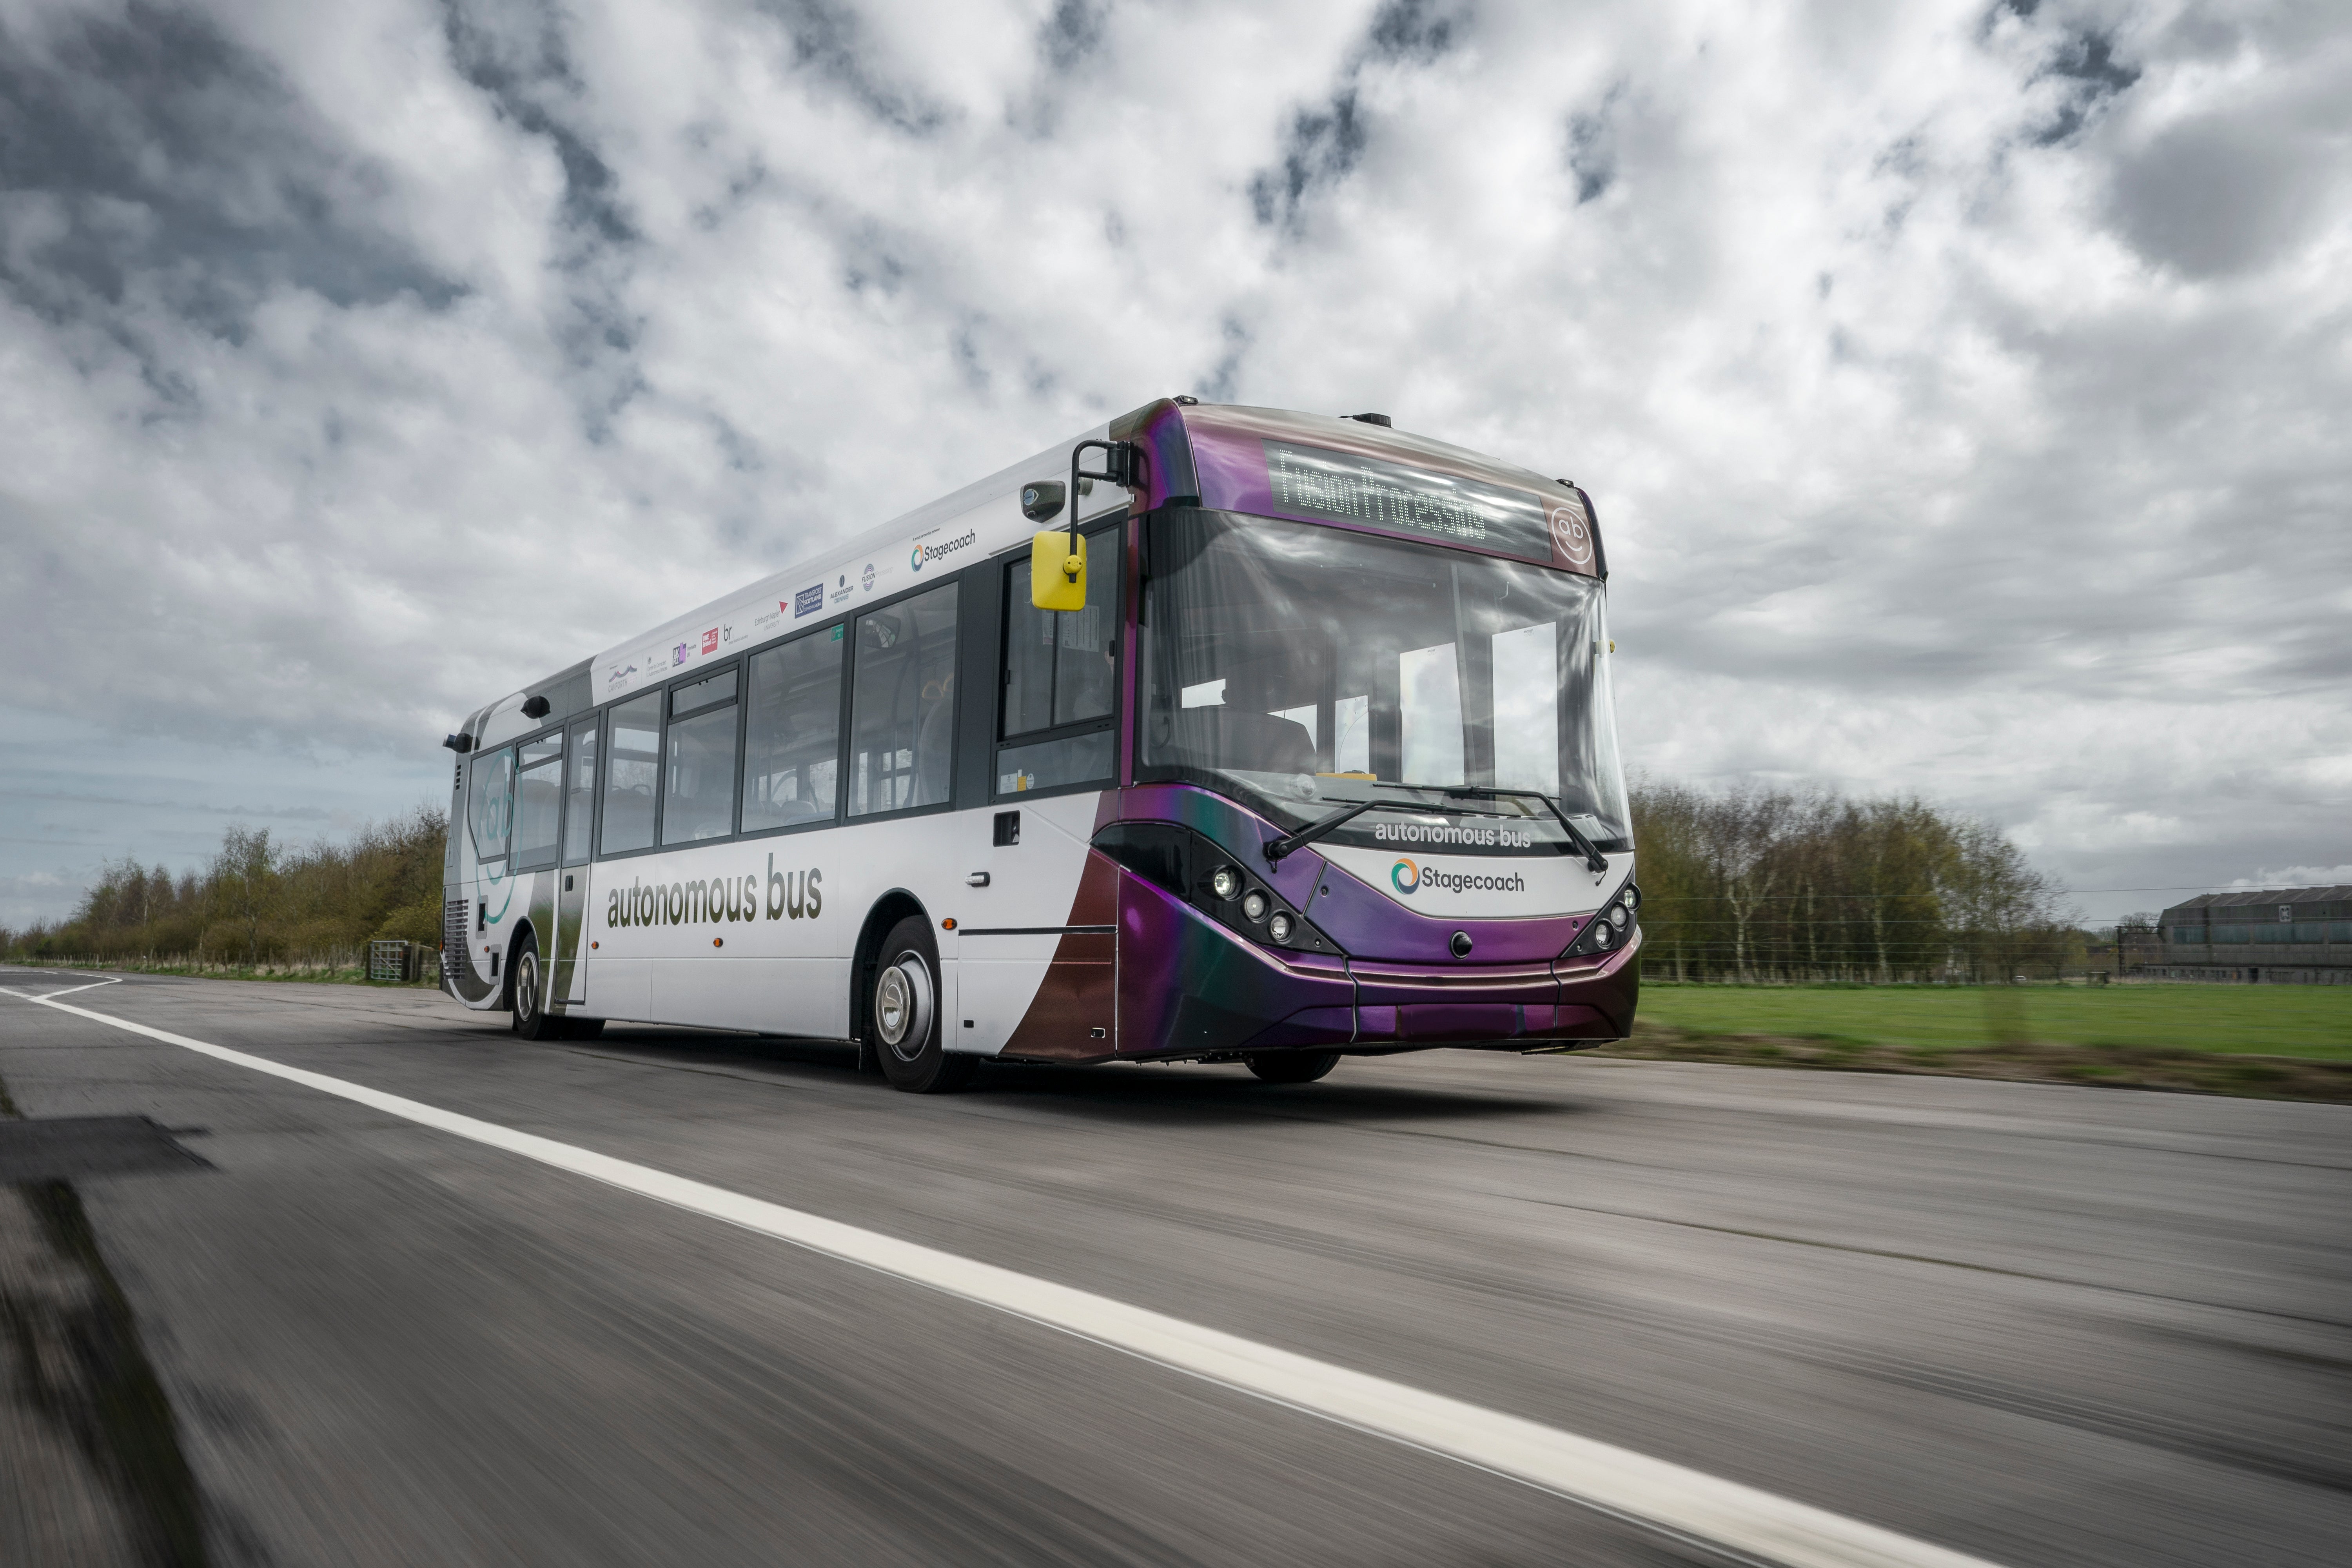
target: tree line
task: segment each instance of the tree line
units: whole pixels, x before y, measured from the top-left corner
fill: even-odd
[[[1859,798],[1748,786],[1713,792],[1681,784],[1643,782],[1632,792],[1646,973],[1659,979],[1754,981],[1979,982],[2048,973],[2080,960],[2082,937],[2064,914],[2064,893],[1995,827],[1913,797]],[[0,934],[0,951],[22,957],[123,959],[244,964],[354,956],[370,938],[401,938],[437,947],[441,938],[444,813],[424,806],[404,817],[363,829],[348,841],[286,852],[267,831],[231,827],[206,868],[177,875],[127,860],[107,867],[66,921]]]
[[[87,959],[257,967],[268,963],[353,963],[371,939],[403,939],[438,947],[441,938],[446,814],[425,805],[404,816],[363,827],[344,843],[320,842],[290,851],[265,830],[231,826],[205,867],[174,875],[162,864],[144,868],[131,858],[106,866],[67,920],[13,931],[0,928],[0,952],[24,959]]]
[[[1643,782],[1631,792],[1646,973],[1654,978],[1720,981],[1981,982],[2051,974],[2081,959],[2082,937],[2068,915],[2063,887],[2033,868],[2000,829],[1914,797],[1848,798],[1832,793],[1740,786],[1712,793],[1682,784]]]

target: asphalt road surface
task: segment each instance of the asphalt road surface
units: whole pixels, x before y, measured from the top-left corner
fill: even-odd
[[[615,1026],[601,1041],[530,1044],[430,993],[127,977],[60,1001],[1043,1280],[1654,1458],[1999,1564],[2342,1563],[2352,1548],[2352,1109],[2084,1089],[1461,1052],[1346,1063],[1320,1085],[1276,1089],[1234,1068],[987,1068],[967,1094],[917,1099],[857,1076],[845,1047]],[[269,1563],[1664,1563],[1738,1562],[1701,1531],[1666,1531],[1013,1314],[302,1084],[30,1001],[98,978],[0,970],[0,1081],[21,1119],[116,1119],[0,1131],[0,1283],[16,1343],[0,1394],[0,1558]]]

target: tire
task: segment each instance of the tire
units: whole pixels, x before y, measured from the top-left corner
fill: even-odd
[[[509,969],[510,1027],[521,1038],[536,1041],[558,1038],[562,1029],[562,1020],[547,1013],[541,997],[541,981],[540,960],[534,936],[526,935],[517,951]]]
[[[899,921],[889,931],[870,973],[864,1003],[865,1033],[884,1074],[895,1088],[913,1093],[949,1092],[964,1086],[977,1064],[973,1056],[945,1053],[938,984],[939,965],[927,919],[909,917]]]
[[[1275,1084],[1303,1084],[1318,1080],[1331,1072],[1339,1060],[1338,1052],[1276,1051],[1254,1053],[1245,1058],[1247,1067],[1260,1080]]]

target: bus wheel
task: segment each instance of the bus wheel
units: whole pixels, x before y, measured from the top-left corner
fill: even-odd
[[[1254,1053],[1244,1058],[1249,1069],[1262,1081],[1278,1084],[1301,1084],[1319,1080],[1333,1069],[1339,1058],[1337,1052],[1280,1051]]]
[[[896,1088],[916,1093],[943,1092],[961,1088],[974,1069],[975,1058],[968,1055],[945,1053],[937,981],[938,963],[927,920],[909,916],[894,925],[882,947],[866,1008],[866,1020],[884,1074]]]
[[[551,1017],[542,1006],[540,963],[534,937],[526,935],[510,968],[512,998],[511,1028],[520,1037],[535,1041],[555,1038],[561,1032],[561,1020]]]

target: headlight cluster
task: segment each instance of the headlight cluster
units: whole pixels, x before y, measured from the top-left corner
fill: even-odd
[[[1168,823],[1131,822],[1112,825],[1095,835],[1093,847],[1137,875],[1179,896],[1213,920],[1259,943],[1297,951],[1339,954],[1340,948],[1265,883],[1245,870],[1237,858],[1192,829]]]
[[[1636,914],[1642,899],[1638,888],[1630,881],[1593,918],[1563,954],[1563,958],[1598,957],[1621,949],[1630,941],[1637,925]]]

